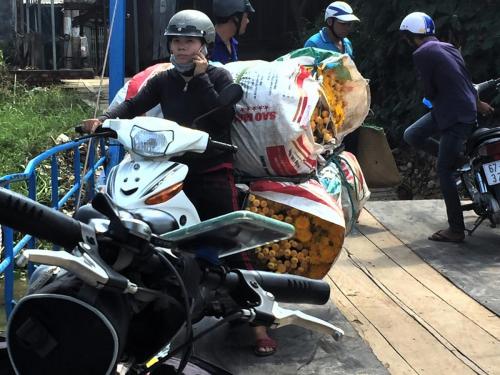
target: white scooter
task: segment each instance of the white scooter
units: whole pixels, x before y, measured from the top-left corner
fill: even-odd
[[[125,119],[109,119],[104,122],[100,131],[115,134],[118,142],[124,147],[126,154],[123,160],[111,170],[106,182],[106,191],[116,205],[130,212],[142,214],[147,210],[147,217],[156,216],[160,217],[166,214],[174,218],[178,230],[201,222],[196,209],[183,191],[183,183],[188,172],[188,166],[169,160],[187,152],[202,153],[210,147],[226,151],[233,152],[237,150],[236,146],[212,140],[206,132],[184,127],[172,121],[153,117],[137,117],[131,120]],[[234,84],[229,86],[220,93],[219,100],[220,106],[195,120],[195,124],[200,119],[222,108],[233,105],[241,99],[242,91],[239,85]]]

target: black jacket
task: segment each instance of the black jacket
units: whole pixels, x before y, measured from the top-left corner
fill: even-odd
[[[188,82],[173,68],[160,73],[150,79],[137,95],[115,107],[99,118],[101,121],[112,118],[130,119],[143,114],[158,104],[161,106],[164,118],[176,122],[181,125],[193,128],[193,120],[199,116],[218,106],[218,93],[225,87],[234,81],[227,70],[209,65],[206,73],[194,77]],[[227,143],[231,143],[230,131],[232,120],[234,116],[234,107],[220,109],[197,123],[195,127],[208,133],[212,139]],[[174,160],[187,164],[191,171],[198,172],[213,168],[223,163],[232,162],[232,154],[209,149],[203,154],[189,153]]]

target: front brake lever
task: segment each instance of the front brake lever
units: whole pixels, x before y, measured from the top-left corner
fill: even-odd
[[[65,251],[57,251],[32,249],[34,250],[25,250],[23,254],[28,260],[34,263],[56,266],[63,268],[71,272],[87,284],[93,287],[97,287],[105,285],[110,280],[105,270],[94,261],[88,254],[84,253],[81,257],[77,257]]]
[[[273,303],[272,313],[275,317],[273,329],[289,325],[295,325],[323,334],[332,336],[338,342],[344,335],[344,331],[341,329],[323,320],[307,314],[301,311],[283,308],[276,302]]]
[[[90,286],[97,288],[110,287],[110,276],[106,270],[102,267],[90,256],[86,253],[82,253],[81,258],[64,251],[57,251],[33,249],[31,250],[26,250],[22,253],[28,260],[34,263],[60,267],[68,271]],[[138,286],[122,276],[120,280],[125,287],[112,288],[122,293],[134,295],[139,300],[148,302],[162,295],[161,292],[154,290]],[[116,279],[112,274],[111,280]]]
[[[323,320],[297,310],[293,310],[282,308],[275,300],[274,296],[262,288],[252,274],[246,274],[240,273],[240,280],[243,280],[243,285],[248,291],[252,291],[252,300],[244,301],[255,314],[251,321],[255,324],[261,324],[273,328],[277,328],[293,324],[323,334],[331,335],[337,342],[345,335],[343,330]]]

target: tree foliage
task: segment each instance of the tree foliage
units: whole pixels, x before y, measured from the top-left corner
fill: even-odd
[[[354,46],[356,63],[362,74],[370,80],[375,121],[386,128],[393,141],[400,141],[403,130],[421,115],[425,109],[421,104],[422,92],[418,84],[411,57],[411,49],[400,39],[399,26],[405,15],[414,11],[421,11],[427,13],[435,20],[438,39],[449,42],[460,48],[474,82],[480,82],[500,76],[500,2],[496,0],[484,0],[477,2],[461,0],[399,0],[371,1],[351,0],[350,3],[362,21],[351,38]],[[500,111],[500,98],[497,97],[494,103]]]

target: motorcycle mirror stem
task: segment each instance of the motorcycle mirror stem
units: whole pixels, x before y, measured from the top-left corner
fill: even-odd
[[[223,89],[221,91],[219,94],[218,101],[219,105],[206,113],[199,116],[193,120],[193,127],[197,128],[196,127],[197,123],[202,119],[223,108],[226,108],[234,105],[241,100],[243,94],[243,90],[240,85],[235,83],[231,83]]]

